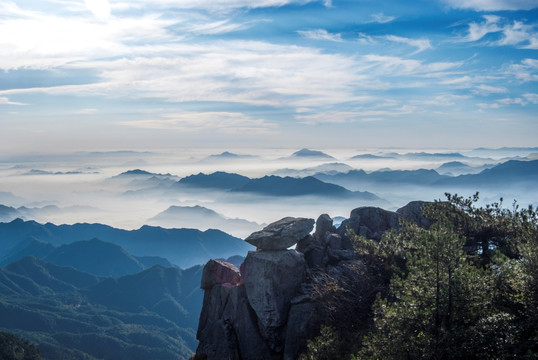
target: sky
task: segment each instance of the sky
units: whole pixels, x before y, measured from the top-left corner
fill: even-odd
[[[354,148],[470,149],[478,147],[538,146],[538,0],[354,0],[257,0],[0,0],[0,154],[16,153],[131,150],[146,151],[203,148]]]

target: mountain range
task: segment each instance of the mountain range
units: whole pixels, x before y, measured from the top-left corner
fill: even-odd
[[[180,180],[177,184],[198,188],[203,188],[216,189],[238,193],[247,193],[266,196],[288,197],[301,196],[342,197],[354,198],[369,201],[381,200],[376,195],[368,192],[355,191],[351,191],[341,186],[325,182],[310,176],[300,178],[288,177],[290,176],[283,177],[272,175],[252,179],[238,174],[221,172],[217,172],[207,175],[202,173],[186,177]]]
[[[489,187],[515,185],[536,184],[538,180],[538,160],[526,161],[511,160],[483,170],[476,174],[468,174],[456,176],[441,175],[437,171],[424,169],[412,170],[381,170],[368,173],[362,170],[353,170],[346,173],[332,174],[319,173],[313,176],[323,181],[351,188],[360,187],[372,187],[395,184],[406,185],[444,187],[464,187],[478,189],[485,187]]]
[[[538,160],[524,161],[510,160],[505,162],[484,170],[477,174],[470,174],[440,179],[434,184],[437,186],[456,186],[480,188],[483,187],[497,187],[501,185],[505,187],[517,185],[530,186],[534,188],[538,181]]]
[[[82,240],[98,239],[102,241],[118,245],[135,256],[157,256],[166,258],[174,264],[183,268],[204,263],[211,258],[222,257],[228,257],[234,255],[244,255],[253,247],[240,239],[227,234],[219,230],[212,229],[204,231],[193,229],[171,229],[149,226],[144,226],[137,230],[126,230],[114,228],[103,224],[91,224],[55,225],[51,223],[41,224],[34,221],[25,221],[17,219],[8,223],[0,223],[0,256],[5,256],[12,249],[29,238],[58,246]]]
[[[195,332],[202,300],[202,292],[199,288],[202,266],[198,266],[185,270],[158,265],[137,273],[115,279],[109,278],[105,279],[68,267],[56,266],[34,257],[26,257],[0,269],[0,330],[13,332],[37,345],[44,359],[188,359],[196,346]]]
[[[8,253],[4,257],[0,258],[0,265],[8,264],[18,260],[27,256],[33,256],[53,264],[60,266],[66,266],[98,276],[105,277],[119,277],[124,275],[136,273],[154,265],[159,265],[172,267],[172,265],[167,259],[158,257],[135,257],[117,245],[96,239],[82,241],[78,241],[68,244],[57,246],[41,241],[29,238],[19,244]]]

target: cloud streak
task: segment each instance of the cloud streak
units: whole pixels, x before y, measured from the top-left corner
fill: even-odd
[[[459,9],[470,9],[480,11],[489,11],[512,10],[530,10],[538,7],[538,3],[534,0],[444,0],[445,3],[451,7]]]
[[[204,132],[209,130],[221,133],[243,135],[271,135],[277,133],[278,125],[273,123],[269,123],[261,119],[256,119],[241,113],[225,112],[180,112],[163,114],[158,118],[143,120],[121,122],[122,125],[146,129],[163,130],[170,130],[195,133],[200,132]]]
[[[327,31],[328,30],[322,29],[318,29],[316,30],[297,31],[297,33],[306,38],[316,40],[325,40],[330,41],[339,42],[343,41],[341,37],[341,34],[332,34]]]
[[[11,105],[24,106],[29,104],[19,102],[11,101],[6,97],[0,97],[0,105]]]
[[[433,48],[429,40],[427,39],[411,39],[409,38],[392,35],[388,35],[384,37],[386,38],[384,39],[394,42],[406,44],[417,49],[413,54],[415,54],[419,53],[428,49],[432,49]]]
[[[494,15],[483,15],[484,22],[473,22],[468,25],[467,35],[463,41],[473,42],[481,40],[487,36],[493,34],[499,35],[496,40],[487,40],[485,44],[489,46],[512,46],[523,49],[538,49],[538,24],[527,24],[522,21],[517,21],[509,22],[505,19]]]

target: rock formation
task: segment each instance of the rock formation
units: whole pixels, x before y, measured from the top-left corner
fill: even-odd
[[[292,360],[305,350],[307,340],[318,335],[322,320],[311,282],[314,275],[324,274],[336,280],[353,267],[364,267],[354,250],[352,242],[346,235],[348,228],[360,235],[379,240],[383,232],[400,227],[400,216],[426,226],[422,213],[422,203],[413,203],[395,212],[371,207],[363,207],[352,210],[349,220],[345,220],[338,229],[334,228],[332,219],[325,213],[317,219],[315,232],[311,235],[314,219],[296,218],[284,218],[249,236],[246,241],[256,246],[257,251],[250,251],[239,270],[233,265],[222,261],[210,260],[204,268],[201,287],[205,290],[197,337],[199,341],[196,358],[212,360],[243,359]],[[295,250],[287,249],[297,243]]]

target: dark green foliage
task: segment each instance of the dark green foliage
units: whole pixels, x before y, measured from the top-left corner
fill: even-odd
[[[41,356],[38,349],[33,345],[25,341],[10,333],[0,332],[0,359],[5,360],[40,360]]]
[[[307,342],[307,351],[303,354],[300,355],[298,360],[331,360],[349,358],[346,354],[346,349],[343,345],[338,332],[332,328],[324,325],[321,329],[321,335]]]
[[[34,258],[25,258],[0,270],[0,285],[8,283],[0,294],[0,328],[20,335],[38,345],[44,359],[188,359],[196,346],[195,329],[202,301],[196,302],[190,300],[203,292],[199,288],[201,277],[200,267],[184,270],[157,266],[139,273],[116,279],[107,279],[97,283],[100,279],[71,268],[55,266]],[[94,285],[87,287],[88,279],[92,280]]]
[[[368,310],[370,315],[365,318],[365,307],[347,318],[356,318],[359,323],[346,329],[333,323],[341,310],[327,294],[335,294],[348,300],[356,298],[353,286],[341,290],[337,287],[325,289],[324,309],[332,313],[326,320],[334,329],[311,341],[306,357],[321,349],[325,355],[337,352],[339,358],[382,359],[535,359],[538,354],[538,215],[532,207],[521,209],[515,203],[510,211],[502,207],[502,201],[483,207],[475,207],[478,195],[468,198],[447,194],[448,202],[436,202],[423,209],[426,217],[433,222],[428,230],[404,221],[400,232],[387,232],[379,242],[354,236],[357,250],[369,272],[366,278],[375,281],[378,287],[377,299]],[[353,332],[357,337],[364,335],[358,350],[341,340],[353,337]]]

